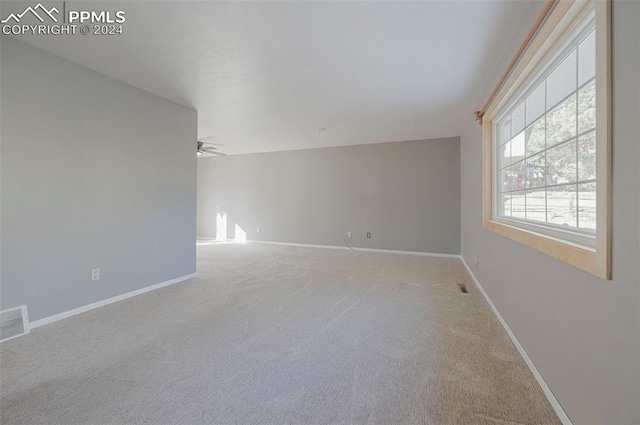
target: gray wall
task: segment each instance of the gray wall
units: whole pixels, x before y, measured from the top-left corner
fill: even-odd
[[[461,139],[462,207],[462,254],[471,268],[479,254],[479,265],[473,271],[530,356],[571,419],[576,424],[640,424],[640,363],[639,340],[640,336],[639,277],[640,250],[639,243],[639,200],[638,195],[640,146],[639,109],[640,41],[640,2],[614,2],[613,14],[613,281],[605,281],[482,228],[482,148],[480,127],[472,122]]]
[[[196,194],[196,159],[194,154],[197,126],[196,112],[10,38],[1,36],[1,128],[2,212],[1,309],[27,304],[32,321],[93,302],[195,272]],[[91,282],[91,268],[101,268],[101,280]]]
[[[198,164],[198,235],[216,237],[216,214],[226,214],[229,239],[234,237],[235,223],[246,232],[248,239],[325,245],[343,246],[346,231],[353,231],[352,245],[362,247],[455,254],[459,253],[460,235],[460,203],[459,138],[387,143],[199,159]],[[365,239],[366,232],[371,232],[373,238]]]

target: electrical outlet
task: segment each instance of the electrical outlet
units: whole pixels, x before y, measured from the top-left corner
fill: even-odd
[[[371,233],[369,232],[366,233],[366,238],[371,238]]]
[[[351,238],[352,236],[352,232],[348,231],[346,236],[348,237],[346,238]]]
[[[478,254],[476,254],[475,261],[475,268],[477,268],[479,263],[479,259]]]
[[[256,233],[260,233],[260,227],[256,227]]]
[[[92,269],[92,281],[95,281],[100,279],[100,269],[98,268],[94,269]]]

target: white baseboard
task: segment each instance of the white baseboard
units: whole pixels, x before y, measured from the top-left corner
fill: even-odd
[[[421,256],[448,258],[460,258],[460,255],[456,254],[450,254],[434,253],[414,251],[391,250],[385,249],[352,247],[356,251],[386,253]],[[341,250],[351,250],[351,248],[344,246],[320,245],[296,243],[252,240],[247,240],[248,243],[267,244],[311,248],[334,249]]]
[[[102,300],[67,311],[34,321],[30,323],[30,329],[36,328],[45,325],[82,313],[110,304],[151,291],[171,285],[196,277],[197,273],[193,273],[176,278],[126,293]]]
[[[482,286],[469,267],[464,258],[460,256],[461,259],[473,281],[497,317],[532,373],[561,421],[565,425],[574,425],[553,393],[529,356],[507,323]]]

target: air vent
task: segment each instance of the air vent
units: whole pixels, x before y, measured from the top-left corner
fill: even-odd
[[[466,284],[462,283],[458,283],[458,285],[462,293],[468,293],[468,290]]]
[[[0,342],[6,341],[28,333],[29,333],[29,323],[27,309],[26,305],[6,310],[0,312]]]

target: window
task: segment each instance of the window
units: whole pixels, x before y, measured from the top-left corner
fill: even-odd
[[[485,152],[485,203],[484,226],[599,276],[609,279],[609,150],[609,1],[581,2],[567,1],[557,3],[488,108],[483,117]]]

